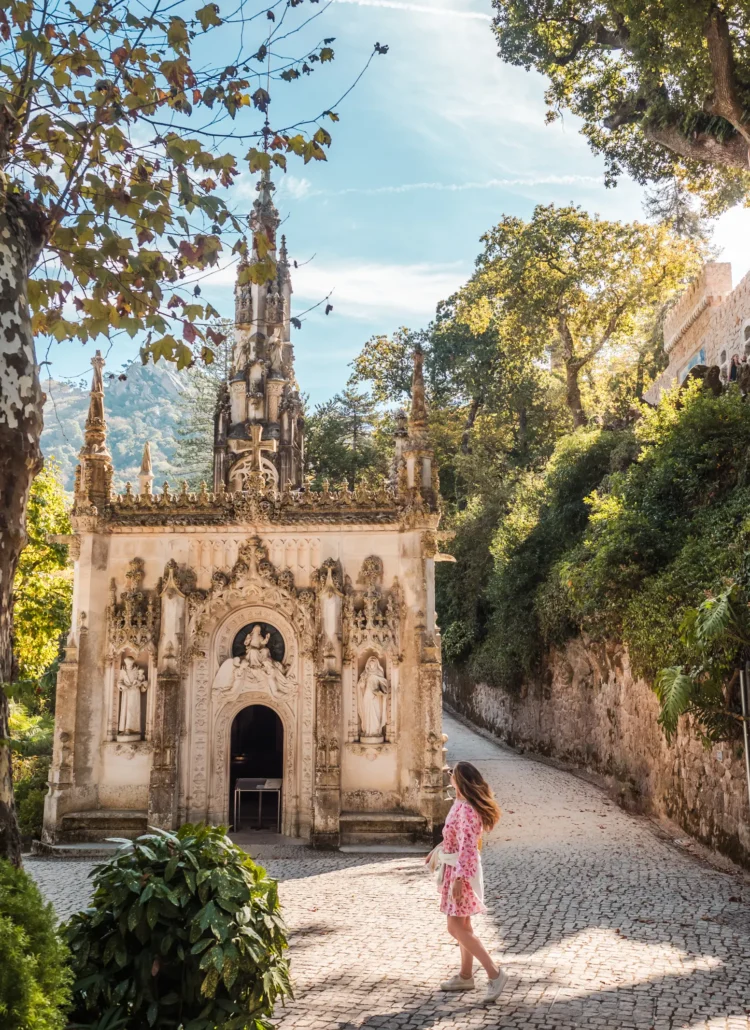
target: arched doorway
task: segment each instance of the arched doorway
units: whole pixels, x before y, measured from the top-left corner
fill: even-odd
[[[242,709],[234,718],[231,729],[229,820],[234,826],[235,800],[235,787],[238,780],[242,779],[247,787],[251,784],[261,786],[266,781],[277,781],[280,788],[283,774],[284,735],[282,721],[274,710],[263,704],[253,704]],[[239,823],[242,830],[263,828],[275,830],[277,826],[281,793],[270,790],[261,796],[256,792],[241,793],[238,800]]]

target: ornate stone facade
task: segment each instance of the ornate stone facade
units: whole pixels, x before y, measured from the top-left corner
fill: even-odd
[[[48,843],[99,837],[103,818],[109,832],[128,834],[148,825],[175,827],[186,821],[230,822],[233,720],[254,704],[273,709],[283,727],[282,831],[337,847],[346,827],[401,817],[415,835],[429,839],[444,817],[440,639],[434,616],[434,572],[439,506],[433,455],[428,443],[420,354],[416,358],[412,410],[398,420],[393,477],[378,487],[323,484],[318,491],[303,482],[304,428],[294,372],[290,327],[291,280],[283,239],[275,281],[260,287],[238,276],[233,367],[216,411],[213,485],[193,492],[166,484],[154,494],[150,452],[146,444],[137,492],[111,493],[112,463],[107,449],[101,357],[97,355],[73,513],[74,615],[59,678],[54,752],[43,834]],[[270,239],[274,258],[278,220],[269,180],[263,177],[250,221]]]

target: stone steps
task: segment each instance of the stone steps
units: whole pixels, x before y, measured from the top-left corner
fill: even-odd
[[[59,844],[65,844],[101,842],[110,837],[118,837],[133,839],[147,832],[147,812],[139,810],[93,810],[67,813],[62,817]]]
[[[402,811],[370,812],[344,812],[340,813],[340,847],[355,846],[409,846],[425,840],[428,835],[426,819],[422,816]]]
[[[60,844],[51,844],[34,839],[31,846],[31,854],[39,857],[71,860],[69,859],[96,860],[107,859],[116,853],[120,846],[106,841],[95,841],[82,843]]]

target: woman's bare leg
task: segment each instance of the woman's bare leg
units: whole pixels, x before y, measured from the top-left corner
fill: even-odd
[[[459,944],[461,959],[461,963],[460,974],[462,978],[467,979],[473,975],[473,970],[474,960],[472,955],[463,945]],[[464,923],[471,929],[470,917],[464,917]]]
[[[466,975],[463,964],[464,952],[468,952],[470,957],[476,958],[484,968],[490,979],[496,979],[500,971],[482,944],[478,937],[474,934],[469,917],[447,916],[448,931],[457,941],[461,949],[462,959],[462,976]]]

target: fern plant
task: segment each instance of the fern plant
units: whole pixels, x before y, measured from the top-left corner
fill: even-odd
[[[738,669],[750,656],[750,620],[747,600],[738,584],[732,580],[718,595],[710,595],[696,608],[688,610],[680,626],[681,642],[690,660],[683,665],[664,668],[658,674],[654,686],[661,708],[659,720],[669,741],[674,737],[681,714],[696,715],[700,734],[708,743],[733,737],[744,721],[738,702]]]

